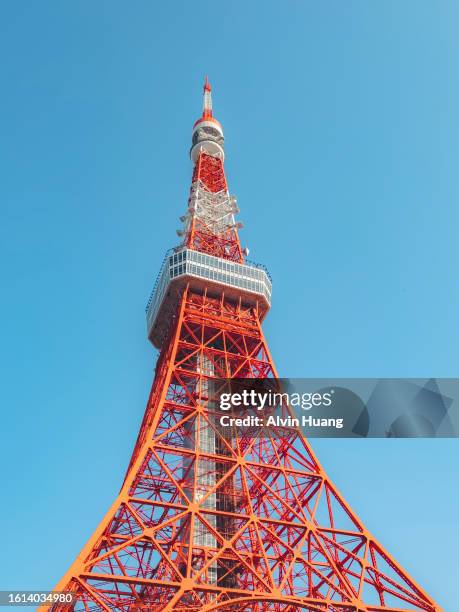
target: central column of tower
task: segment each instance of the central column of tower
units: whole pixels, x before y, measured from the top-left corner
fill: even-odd
[[[237,211],[236,200],[229,194],[223,166],[224,158],[224,137],[221,125],[213,116],[210,84],[206,77],[202,117],[196,121],[193,127],[190,155],[194,167],[187,214],[181,218],[185,226],[178,232],[183,238],[183,245],[192,250],[225,260],[243,263],[243,257],[234,216]],[[231,477],[225,489],[205,495],[206,491],[214,490],[218,477],[222,479],[226,466],[214,460],[197,461],[197,469],[190,469],[190,460],[185,459],[184,475],[188,482],[189,498],[208,511],[207,522],[216,532],[228,535],[234,531],[231,518],[226,517],[224,521],[217,515],[216,510],[238,510],[234,503],[235,493]],[[189,427],[186,444],[192,446],[197,456],[228,454],[217,439],[223,434],[210,410],[214,389],[212,380],[216,375],[214,362],[202,351],[196,357],[196,371],[198,375],[198,395],[205,403],[201,406],[207,413],[206,427],[201,419]],[[199,556],[205,561],[205,551],[215,551],[218,547],[217,539],[196,516],[193,522],[193,535],[191,539],[193,564],[197,567],[201,563]],[[223,586],[235,586],[235,561],[228,559],[226,571],[219,570],[217,562],[211,563],[207,570],[208,583]],[[213,296],[224,297],[224,286],[213,290]],[[224,362],[219,376],[228,376]],[[189,541],[190,534],[184,531],[183,538]]]

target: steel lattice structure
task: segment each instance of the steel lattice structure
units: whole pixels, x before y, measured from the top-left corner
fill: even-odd
[[[320,612],[439,611],[439,607],[374,539],[334,487],[299,430],[291,429],[282,437],[228,438],[218,426],[216,410],[209,399],[215,379],[276,377],[276,372],[260,325],[270,305],[271,285],[267,271],[244,260],[234,216],[238,212],[235,199],[228,194],[224,171],[223,131],[212,115],[210,85],[205,81],[203,115],[194,125],[191,155],[194,165],[188,212],[183,218],[183,243],[167,255],[150,301],[147,314],[149,338],[160,349],[155,378],[139,434],[121,491],[100,525],[55,589],[75,592],[74,610],[111,610],[289,612],[303,610]]]

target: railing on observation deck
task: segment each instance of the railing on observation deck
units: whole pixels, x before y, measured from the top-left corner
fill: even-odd
[[[238,292],[246,301],[255,302],[259,299],[264,303],[263,312],[268,311],[271,301],[272,283],[271,278],[265,266],[249,261],[238,263],[180,246],[167,251],[146,307],[148,333],[152,330],[158,316],[164,297],[171,282],[183,277],[200,286],[207,282],[216,285],[227,287],[230,293]]]
[[[181,244],[179,247],[174,247],[167,250],[161,264],[160,269],[156,278],[155,283],[151,292],[146,306],[145,310],[147,313],[157,290],[164,268],[166,267],[168,258],[175,253],[185,250]],[[231,264],[240,265],[244,265],[264,271],[270,282],[269,302],[270,301],[272,282],[272,278],[267,268],[264,264],[258,263],[248,259],[247,258],[243,264],[238,264],[229,260],[224,260]],[[207,254],[201,253],[205,256]],[[213,257],[212,255],[207,257]]]

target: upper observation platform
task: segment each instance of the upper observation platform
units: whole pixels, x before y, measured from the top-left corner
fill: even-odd
[[[272,282],[269,274],[264,266],[248,262],[238,263],[182,247],[178,247],[167,252],[147,306],[147,326],[148,336],[155,347],[160,348],[172,317],[176,310],[181,293],[186,286],[201,293],[207,290],[207,295],[219,297],[224,293],[225,297],[258,308],[261,321],[266,315],[271,305]]]

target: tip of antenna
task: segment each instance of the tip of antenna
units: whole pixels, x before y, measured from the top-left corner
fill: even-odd
[[[204,91],[211,91],[211,86],[208,79],[208,77],[207,75],[205,76]]]

